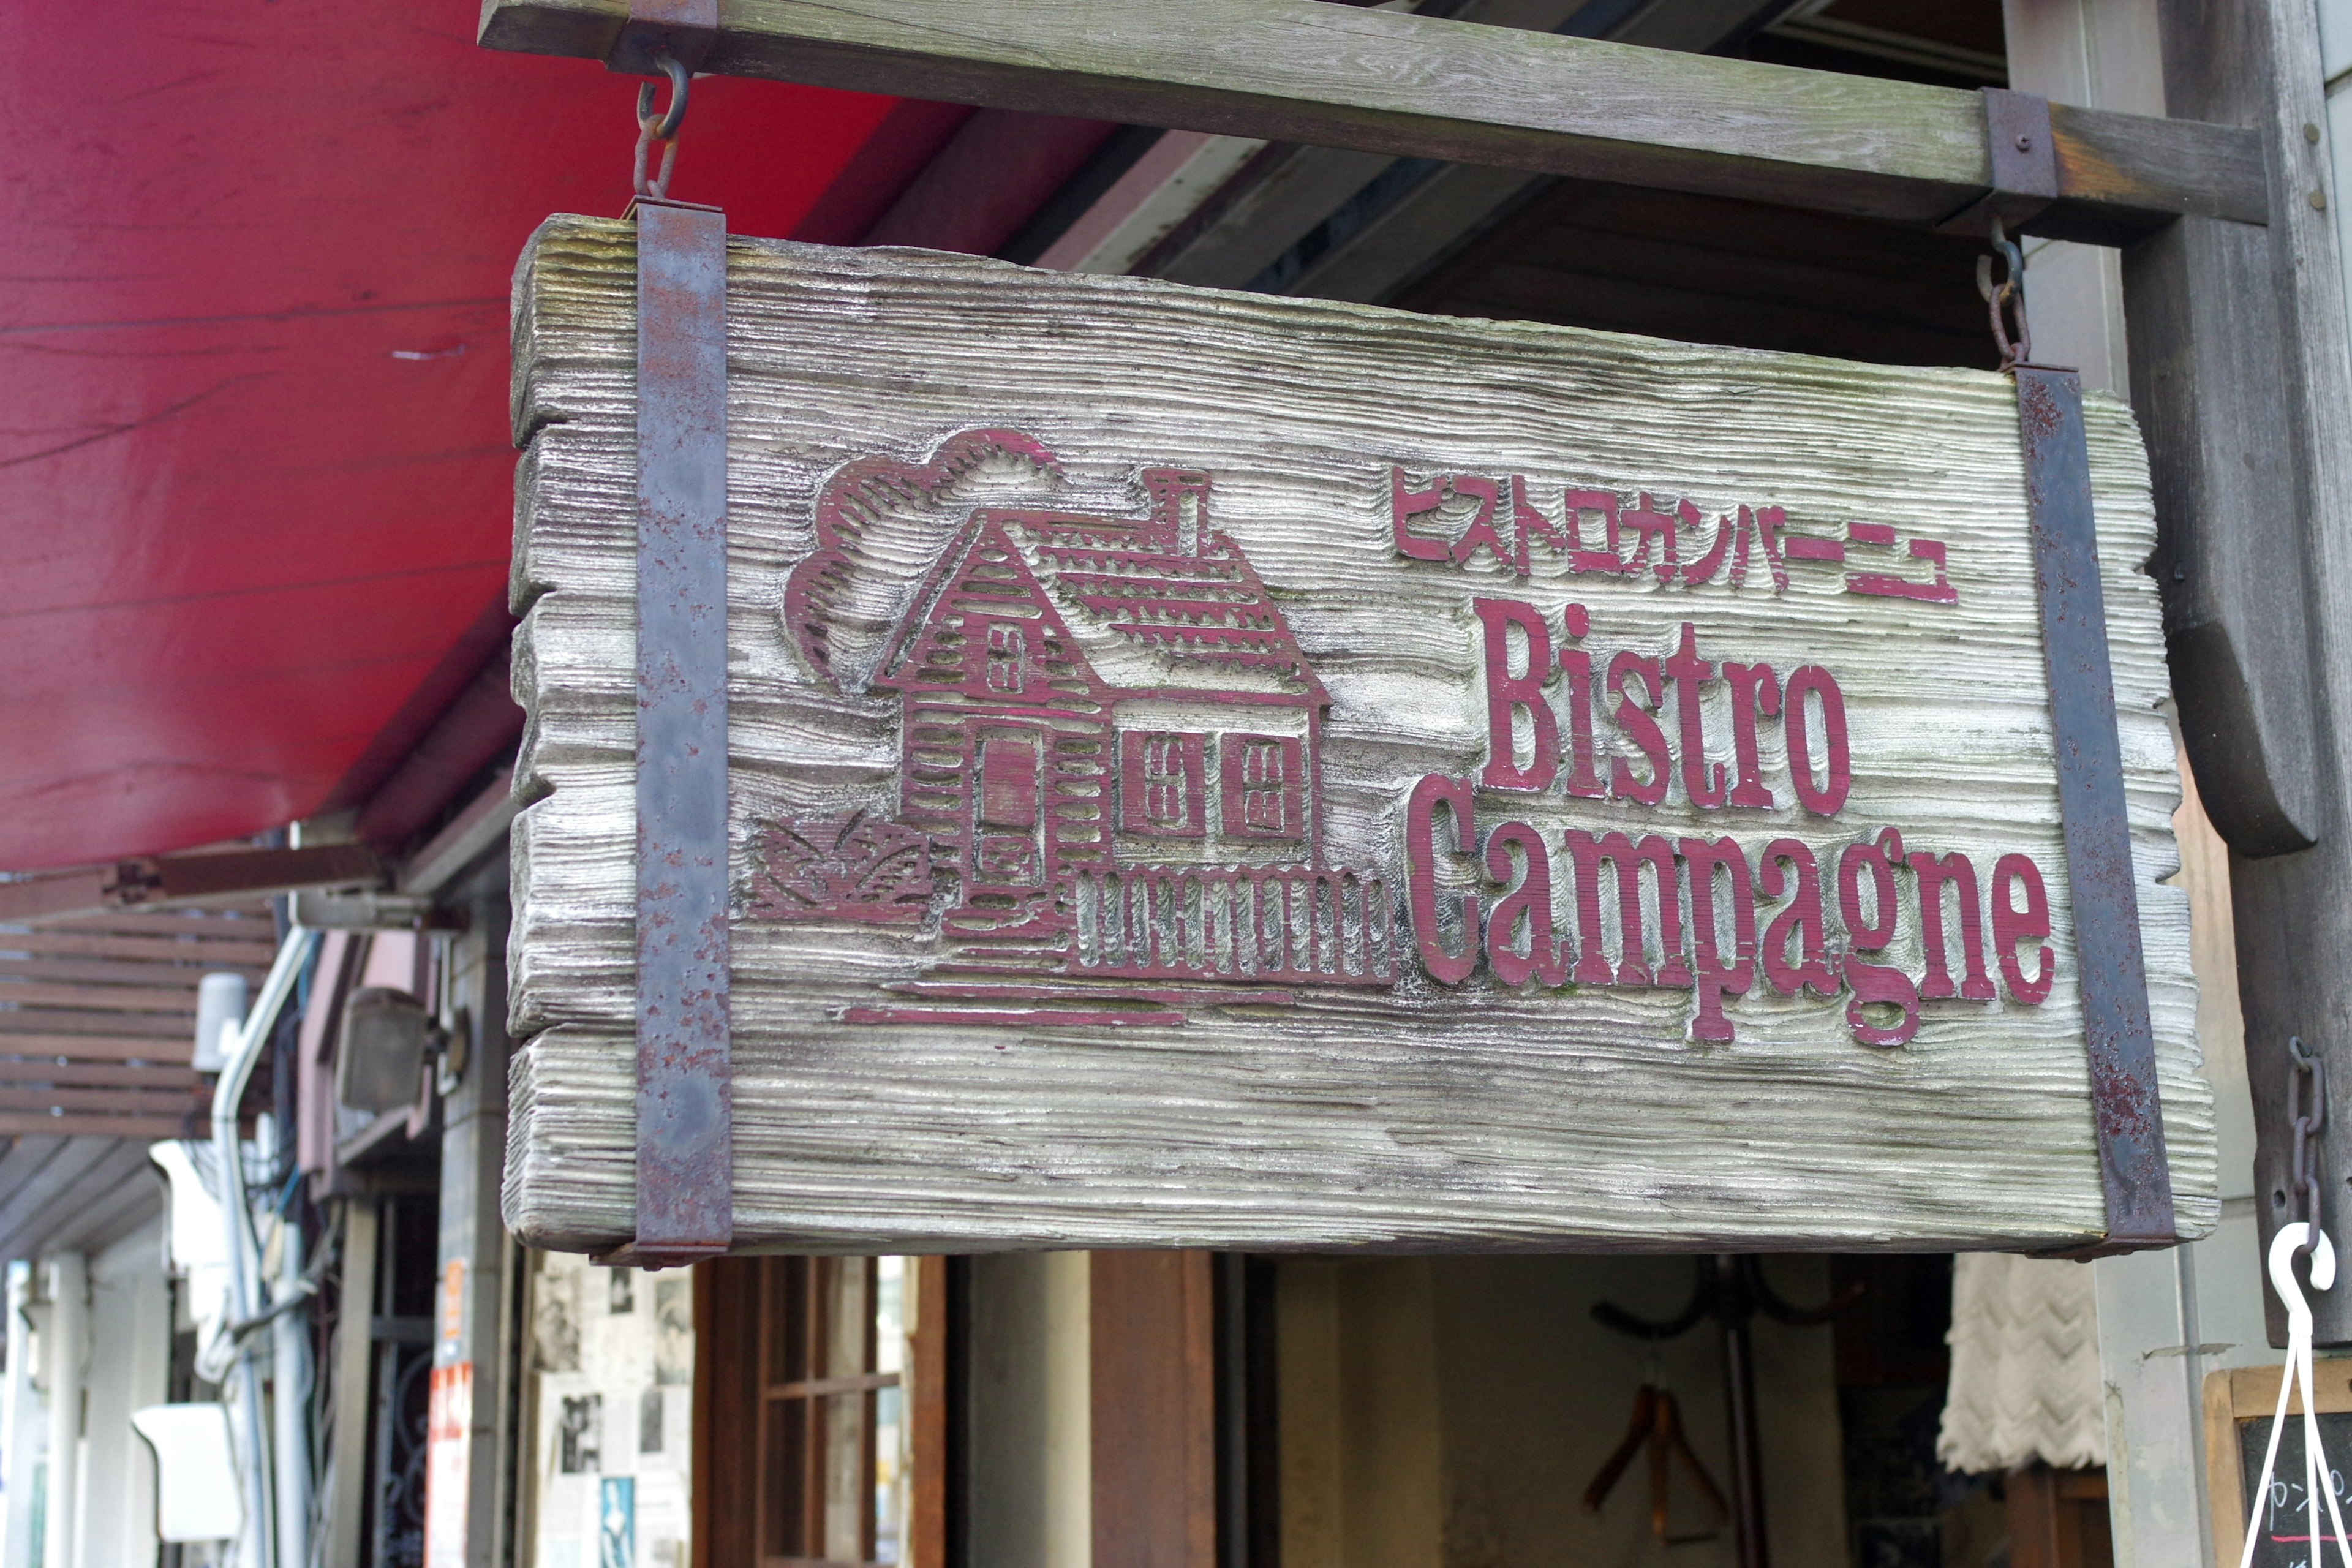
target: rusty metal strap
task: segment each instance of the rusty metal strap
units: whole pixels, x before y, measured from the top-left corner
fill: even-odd
[[[718,31],[718,0],[631,0],[628,17],[605,60],[609,69],[631,74],[659,75],[656,54],[667,53],[689,69],[698,68],[715,43]]]
[[[642,199],[634,207],[637,226],[637,1231],[632,1263],[657,1268],[727,1252],[732,1241],[728,800],[725,217],[719,210]]]
[[[1974,201],[1936,226],[1939,232],[1984,236],[1996,219],[2011,232],[2019,231],[2055,202],[2061,190],[2051,104],[2044,97],[1998,88],[1980,89],[1991,184]]]
[[[2171,1245],[2177,1238],[2147,994],[2078,374],[2074,372],[2020,363],[2015,377],[2044,649],[2053,704],[2053,737],[2097,1146],[2107,1222],[2104,1253]]]

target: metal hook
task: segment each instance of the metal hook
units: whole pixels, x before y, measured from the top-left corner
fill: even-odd
[[[2297,1222],[2279,1227],[2269,1250],[2268,1269],[2271,1282],[2286,1310],[2291,1336],[2298,1331],[2308,1337],[2314,1328],[2312,1308],[2294,1273],[2294,1259],[2306,1248],[2310,1251],[2309,1279],[2313,1289],[2326,1291],[2333,1287],[2336,1268],[2336,1248],[2326,1232],[2305,1223]]]
[[[651,82],[640,86],[636,111],[639,132],[634,154],[633,184],[635,195],[659,200],[666,198],[676,160],[677,132],[682,125],[688,103],[690,77],[685,67],[667,51],[656,51],[652,59],[669,79],[672,94],[667,110],[656,116],[654,111],[656,88]],[[648,177],[651,149],[658,142],[664,149],[657,174]]]
[[[671,102],[664,114],[657,119],[653,114],[656,89],[651,81],[640,85],[636,110],[639,126],[651,141],[672,141],[681,126],[688,105],[690,77],[685,67],[666,50],[656,50],[652,60],[668,79],[671,88]]]
[[[1979,257],[1977,261],[1977,282],[1979,293],[1988,303],[1992,331],[2001,355],[2000,371],[2007,373],[2021,363],[2031,363],[2032,353],[2024,286],[2025,262],[2020,247],[2008,236],[1999,217],[1990,220],[1990,243],[2003,261],[2006,275],[1997,286],[1992,279],[1992,256]],[[2009,327],[2013,320],[2014,332]]]

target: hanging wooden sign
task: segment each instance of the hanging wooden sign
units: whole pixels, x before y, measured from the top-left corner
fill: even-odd
[[[732,239],[727,245],[726,718],[733,1246],[813,1251],[1131,1247],[1486,1248],[2083,1247],[2109,1232],[2016,391],[2010,380],[1030,270],[969,258]],[[637,1227],[637,285],[634,226],[566,216],[536,236],[517,281],[519,698],[530,710],[516,832],[509,1224],[534,1244],[604,1249]],[[2216,1216],[2210,1095],[2198,1075],[2185,897],[2167,885],[2176,793],[2144,458],[2122,405],[2095,397],[2085,414],[2131,867],[2162,1118],[2179,1234],[2201,1235]]]

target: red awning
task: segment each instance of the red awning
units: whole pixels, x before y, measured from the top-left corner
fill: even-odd
[[[582,62],[493,54],[473,45],[474,0],[25,0],[0,12],[10,158],[0,248],[0,506],[8,538],[0,602],[0,868],[30,869],[165,851],[260,831],[316,812],[364,783],[404,708],[416,731],[474,671],[507,575],[512,461],[507,433],[507,289],[511,263],[535,224],[554,210],[619,214],[626,201],[635,82]],[[697,83],[674,194],[725,203],[739,232],[792,234],[889,115],[897,100],[712,78]],[[932,115],[929,146],[954,127]]]

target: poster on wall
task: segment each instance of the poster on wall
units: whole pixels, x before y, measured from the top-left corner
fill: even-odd
[[[530,1568],[688,1568],[693,1334],[691,1274],[592,1267],[583,1257],[539,1252],[530,1284],[530,1489],[527,1527]]]
[[[2080,1247],[2106,1230],[2017,394],[2007,379],[1024,269],[966,257],[728,241],[726,607],[735,1243],[848,1251],[1065,1247]],[[635,228],[562,217],[541,228],[517,276],[517,692],[531,716],[517,780],[510,1223],[540,1245],[604,1248],[629,1237],[635,1099]],[[2179,1235],[2213,1223],[2213,1149],[2168,816],[2177,800],[2145,458],[2124,405],[2094,396],[2085,416],[2139,944]]]

